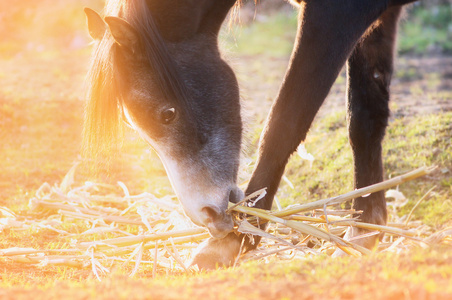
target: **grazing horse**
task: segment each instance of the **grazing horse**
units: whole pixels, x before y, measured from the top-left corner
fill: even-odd
[[[229,10],[236,4],[236,0],[120,0],[107,2],[103,19],[94,11],[85,8],[90,34],[97,42],[89,75],[90,90],[86,114],[85,134],[87,143],[93,151],[102,150],[102,144],[114,136],[121,118],[137,131],[156,151],[162,160],[178,197],[188,217],[196,224],[207,227],[212,237],[199,250],[192,263],[204,268],[211,268],[217,265],[230,265],[241,249],[250,250],[258,244],[232,232],[233,224],[230,216],[225,213],[229,202],[236,202],[244,196],[236,184],[242,131],[238,86],[234,73],[224,61],[218,48],[218,32]],[[279,93],[270,111],[260,142],[257,162],[245,194],[267,187],[267,194],[255,207],[270,209],[288,159],[304,139],[315,116],[344,64],[347,63],[347,117],[350,143],[353,151],[355,187],[359,188],[382,181],[383,177],[381,146],[389,114],[389,88],[393,66],[393,57],[398,19],[403,5],[415,0],[299,0],[294,2],[299,8],[298,30],[289,66]],[[387,216],[384,192],[376,192],[367,197],[354,199],[353,209],[362,210],[361,221],[385,225]],[[377,243],[377,236],[357,240],[362,245],[370,249]],[[360,230],[350,228],[346,235],[348,239],[364,233]]]

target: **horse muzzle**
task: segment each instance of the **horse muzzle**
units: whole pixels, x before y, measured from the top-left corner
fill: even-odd
[[[211,236],[218,239],[224,238],[225,236],[233,230],[234,224],[231,215],[226,212],[226,207],[221,208],[214,204],[210,204],[201,208],[200,219],[201,223],[208,229]],[[238,188],[234,188],[230,190],[227,201],[225,203],[231,202],[236,203],[242,199],[244,195],[242,191]]]
[[[201,208],[201,222],[209,231],[210,235],[214,238],[220,239],[225,237],[228,233],[232,231],[234,226],[231,215],[227,214],[225,211],[220,209],[214,205],[209,205]]]

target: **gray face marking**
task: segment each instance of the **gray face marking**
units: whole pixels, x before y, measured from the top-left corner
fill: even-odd
[[[224,155],[228,158],[228,153],[223,152],[226,142],[222,129],[208,141],[195,157],[174,157],[166,144],[169,142],[166,138],[158,141],[153,140],[150,135],[136,124],[128,109],[124,105],[123,109],[126,120],[137,133],[152,146],[159,156],[163,163],[173,188],[182,204],[186,215],[196,224],[200,226],[207,226],[213,235],[217,234],[217,237],[222,237],[222,233],[216,233],[215,226],[233,226],[229,216],[221,216],[217,221],[220,225],[213,224],[202,208],[209,207],[222,212],[226,211],[229,200],[229,192],[239,193],[235,184],[236,168],[230,170],[222,169],[222,165],[217,155]]]
[[[225,214],[230,198],[241,194],[236,185],[241,143],[242,126],[240,111],[238,84],[232,69],[222,60],[218,49],[216,35],[201,33],[179,41],[165,42],[165,53],[171,58],[165,66],[171,66],[173,74],[167,74],[162,70],[156,70],[147,54],[140,53],[140,47],[133,48],[135,52],[119,48],[117,57],[118,71],[124,79],[121,83],[121,94],[124,116],[128,123],[156,150],[164,165],[173,187],[188,217],[196,224],[208,227],[212,235],[220,237],[232,228],[231,217]],[[175,115],[170,122],[164,122],[167,109],[174,109]],[[174,82],[162,83],[162,73],[164,78],[173,78]],[[177,83],[184,87],[179,92]]]

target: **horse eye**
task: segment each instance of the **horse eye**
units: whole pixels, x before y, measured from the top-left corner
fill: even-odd
[[[162,123],[167,124],[171,122],[174,118],[176,114],[175,108],[168,108],[170,109],[165,109],[165,110],[161,112],[161,119]]]

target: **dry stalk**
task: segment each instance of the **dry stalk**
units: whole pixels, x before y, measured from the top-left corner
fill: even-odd
[[[420,204],[420,203],[426,199],[429,195],[436,187],[437,186],[434,186],[425,193],[416,203],[413,207],[408,216],[406,220],[405,225],[407,225],[410,220],[413,213]]]
[[[399,185],[403,183],[431,173],[436,167],[423,167],[407,173],[393,178],[380,183],[375,184],[367,187],[361,188],[351,192],[338,196],[308,203],[299,205],[294,205],[290,207],[278,212],[274,212],[273,215],[277,217],[283,217],[291,215],[302,212],[323,208],[325,204],[328,205],[335,205],[343,203],[359,197],[390,188]]]
[[[50,210],[61,216],[86,220],[93,222],[93,227],[82,233],[65,233],[55,225],[54,230],[68,238],[74,236],[83,240],[74,242],[75,247],[71,249],[58,249],[44,250],[24,248],[13,248],[0,250],[0,256],[19,262],[43,266],[48,265],[61,265],[77,267],[91,267],[94,274],[99,280],[109,270],[101,264],[116,261],[134,262],[134,267],[130,275],[135,275],[142,263],[153,263],[153,278],[157,273],[157,268],[173,266],[174,261],[186,271],[190,270],[184,264],[190,257],[190,249],[210,236],[204,228],[194,228],[182,230],[173,229],[179,221],[177,216],[169,214],[175,210],[180,211],[180,207],[172,202],[173,197],[169,196],[159,199],[151,194],[130,195],[128,188],[122,183],[117,183],[121,189],[116,186],[89,183],[71,190],[75,167],[67,174],[60,186],[54,187],[44,183],[36,193],[36,198],[30,202],[34,208]],[[351,217],[362,212],[351,210],[326,209],[327,206],[336,205],[372,193],[389,188],[430,173],[435,168],[421,168],[411,172],[371,186],[353,191],[342,195],[305,204],[295,205],[277,212],[272,212],[242,205],[259,201],[265,194],[265,188],[250,195],[239,203],[230,205],[228,212],[242,218],[237,230],[245,234],[259,235],[266,238],[261,245],[264,249],[255,252],[261,254],[249,259],[258,259],[283,251],[294,249],[293,255],[307,255],[320,252],[335,245],[351,255],[369,254],[369,250],[337,236],[348,226],[363,228],[374,234],[381,232],[390,233],[386,236],[392,242],[384,244],[388,251],[397,250],[410,245],[426,245],[426,243],[439,243],[452,244],[452,229],[448,228],[433,235],[432,229],[417,222],[410,222],[412,211],[404,223],[391,223],[387,226],[359,222]],[[116,224],[135,225],[157,233],[133,235]],[[108,233],[118,237],[92,242],[86,242],[82,239],[91,234],[102,234]],[[28,221],[24,226],[42,228],[48,224],[43,221]],[[264,231],[256,227],[259,222],[269,222],[274,231]],[[13,222],[16,218],[15,214],[5,209],[0,208],[1,213]],[[153,261],[143,261],[143,254],[150,249],[154,250]],[[110,194],[105,196],[91,195],[90,191],[99,192],[100,188],[108,190]],[[158,254],[160,249],[164,249],[174,260]],[[111,202],[117,205],[126,204],[120,209],[107,207]],[[314,244],[314,250],[304,247],[309,240]],[[314,211],[314,216],[304,216],[299,213]],[[431,188],[418,202],[424,201],[432,190]],[[122,191],[124,196],[113,195],[112,191]],[[417,236],[431,235],[422,242]],[[150,203],[157,206],[156,211],[150,211]],[[114,226],[105,226],[106,223],[114,223]],[[281,243],[287,247],[280,248]],[[278,224],[284,225],[281,229]],[[322,226],[327,226],[325,231]]]
[[[132,245],[140,243],[145,243],[153,241],[163,240],[167,240],[171,237],[178,237],[189,236],[206,232],[206,229],[200,228],[193,228],[184,230],[167,232],[163,233],[148,235],[133,236],[116,238],[104,240],[96,242],[83,242],[78,245],[78,249],[87,249],[94,246],[97,250],[109,249],[119,247],[123,247]]]
[[[256,216],[262,219],[284,225],[300,232],[307,235],[311,235],[324,240],[333,242],[345,248],[349,247],[354,249],[364,254],[369,254],[370,250],[355,244],[348,242],[337,236],[331,234],[319,228],[300,222],[291,220],[287,220],[278,217],[273,214],[268,213],[267,211],[255,208],[246,207],[242,206],[237,206],[232,209],[238,212]]]

